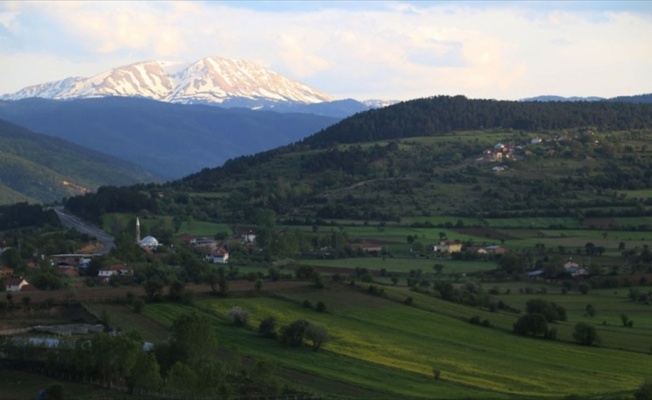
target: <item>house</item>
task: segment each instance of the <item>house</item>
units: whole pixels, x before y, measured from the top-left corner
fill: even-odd
[[[238,232],[238,234],[244,243],[254,243],[256,238],[256,236],[255,232],[251,229],[243,229]]]
[[[14,272],[13,269],[5,266],[1,266],[3,267],[0,267],[0,279],[4,278],[8,278],[12,276]]]
[[[70,278],[75,278],[79,277],[79,274],[77,270],[73,268],[63,268],[59,267],[58,269],[58,273],[64,276],[66,276]]]
[[[507,250],[503,247],[499,245],[490,245],[492,246],[487,246],[486,249],[487,254],[504,254],[506,251]]]
[[[589,273],[588,269],[582,267],[577,263],[570,260],[563,264],[563,265],[565,272],[570,273],[571,277],[585,276],[589,275]]]
[[[97,275],[101,278],[108,278],[112,276],[124,276],[131,275],[132,269],[124,265],[113,265],[108,267],[100,269]]]
[[[218,264],[228,264],[229,254],[228,248],[224,244],[209,253],[205,256],[206,261]]]
[[[25,286],[30,284],[24,279],[22,278],[9,278],[6,282],[6,288],[7,292],[16,292],[21,291],[21,289]]]
[[[208,248],[212,250],[216,249],[218,245],[218,243],[215,239],[208,237],[202,237],[200,238],[195,238],[191,239],[190,243],[192,247],[199,248]]]
[[[363,240],[359,243],[352,245],[360,248],[365,252],[381,252],[382,250],[382,245],[380,242]]]
[[[454,253],[461,252],[462,244],[460,243],[447,240],[442,240],[439,244],[431,247],[433,251],[443,253]]]

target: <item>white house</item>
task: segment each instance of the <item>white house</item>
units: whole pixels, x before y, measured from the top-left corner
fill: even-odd
[[[6,281],[6,288],[7,292],[17,292],[21,290],[24,286],[29,285],[29,284],[25,279],[21,278],[11,278]]]
[[[114,275],[119,276],[125,276],[131,274],[131,270],[129,267],[122,265],[113,265],[106,268],[99,269],[98,276],[102,278],[106,278],[110,277]]]
[[[205,256],[206,261],[218,264],[227,264],[229,257],[229,252],[226,246],[222,245],[222,246],[214,250]]]

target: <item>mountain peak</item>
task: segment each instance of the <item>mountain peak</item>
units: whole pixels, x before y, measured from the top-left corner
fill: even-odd
[[[249,61],[215,56],[203,58],[183,68],[183,64],[167,61],[144,61],[118,67],[88,78],[77,77],[30,86],[15,93],[0,96],[4,100],[17,100],[30,97],[39,97],[53,99],[68,99],[119,96],[124,97],[143,97],[161,101],[180,103],[222,103],[236,98],[267,102],[295,102],[309,104],[335,100],[330,96],[310,86],[289,79],[277,73]]]

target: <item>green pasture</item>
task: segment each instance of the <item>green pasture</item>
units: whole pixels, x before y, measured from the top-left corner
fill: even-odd
[[[105,231],[115,234],[119,233],[116,231],[128,230],[135,234],[135,224],[136,215],[128,213],[105,213],[102,217],[102,225]],[[168,228],[173,229],[173,216],[156,216],[148,216],[139,218],[141,229],[144,233],[148,232],[152,227],[162,226]]]
[[[618,191],[618,194],[623,195],[623,194],[629,198],[648,198],[652,197],[652,190],[648,189],[646,190],[632,190]]]
[[[294,292],[287,298],[233,298],[205,300],[197,304],[210,315],[223,346],[236,348],[245,355],[275,359],[283,366],[378,391],[388,398],[486,398],[511,396],[519,398],[558,397],[570,394],[598,395],[634,390],[652,373],[652,365],[647,354],[520,337],[502,330],[475,326],[456,316],[451,316],[446,303],[432,303],[429,308],[423,307],[427,296],[415,294],[415,306],[409,306],[366,294],[349,287],[334,287],[329,290],[311,291],[315,300],[320,297],[328,307],[328,313],[321,313],[302,307],[300,299],[309,293]],[[280,327],[301,318],[327,327],[333,340],[315,354],[307,348],[295,349],[261,338],[253,331],[231,326],[223,316],[234,305],[249,310],[253,329],[264,318],[274,315]],[[168,326],[175,317],[191,308],[168,304],[153,304],[144,311],[149,316]],[[432,380],[432,368],[441,369],[441,381]],[[514,316],[505,314],[505,320],[516,320]],[[468,314],[477,311],[468,307]],[[452,305],[455,310],[463,306]]]
[[[0,369],[0,398],[8,400],[19,399],[36,399],[39,391],[48,387],[48,386],[57,384],[62,386],[65,399],[74,400],[101,400],[124,399],[135,399],[135,397],[123,393],[97,387],[94,385],[77,383],[66,380],[61,380],[43,375],[20,371]]]
[[[652,350],[652,306],[631,302],[627,297],[629,289],[625,288],[589,290],[589,294],[583,295],[576,290],[569,291],[563,295],[561,286],[548,284],[541,282],[524,282],[494,283],[487,283],[483,285],[485,291],[495,288],[499,289],[500,295],[490,295],[496,301],[502,301],[509,306],[525,312],[526,302],[534,298],[539,298],[557,303],[566,309],[568,321],[550,325],[558,330],[558,340],[573,342],[572,336],[574,325],[578,322],[585,322],[595,326],[602,340],[601,346],[616,349],[624,349],[649,354]],[[511,325],[518,317],[514,316],[511,322],[501,319],[500,313],[490,313],[487,318],[501,327],[511,331]],[[630,320],[634,321],[634,326],[630,328],[624,327],[621,320],[621,314],[626,314]],[[590,304],[596,309],[596,315],[592,318],[586,314],[586,307]],[[649,290],[649,287],[640,287],[642,291]],[[528,294],[529,289],[532,293]]]
[[[412,270],[417,270],[421,269],[425,274],[434,273],[433,265],[438,264],[445,265],[442,274],[463,273],[471,274],[470,273],[494,270],[498,267],[495,262],[472,261],[458,261],[445,258],[427,258],[371,257],[364,257],[360,258],[324,259],[301,259],[297,261],[302,265],[348,269],[365,268],[371,271],[379,271],[384,269],[389,273],[407,273]]]
[[[580,227],[580,224],[577,218],[567,217],[529,217],[527,218],[492,218],[484,219],[488,227],[495,228],[548,228],[551,226],[564,226],[568,228]]]
[[[181,225],[178,234],[189,234],[195,236],[205,236],[212,237],[216,234],[220,232],[227,232],[229,236],[233,233],[231,227],[227,224],[221,224],[205,221],[184,221]]]

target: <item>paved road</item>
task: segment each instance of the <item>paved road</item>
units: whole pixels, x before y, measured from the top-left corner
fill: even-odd
[[[114,241],[114,237],[110,235],[106,232],[88,223],[73,215],[66,213],[61,205],[53,208],[64,226],[73,228],[81,232],[94,237],[102,244],[102,248],[97,251],[97,254],[101,255],[109,253],[115,246]]]

